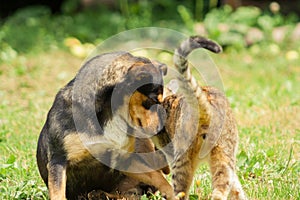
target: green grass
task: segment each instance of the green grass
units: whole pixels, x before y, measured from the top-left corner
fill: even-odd
[[[38,136],[57,91],[69,81],[76,73],[83,61],[68,52],[63,45],[63,40],[67,37],[73,36],[84,42],[96,43],[117,32],[133,27],[153,25],[150,19],[145,18],[142,22],[139,16],[133,16],[134,20],[125,19],[119,14],[103,13],[103,17],[98,16],[96,11],[91,11],[87,13],[79,13],[73,16],[50,16],[49,11],[42,8],[22,11],[17,15],[0,24],[0,96],[0,199],[48,199],[47,190],[39,175],[36,164],[35,155]],[[300,199],[300,91],[300,58],[288,59],[287,53],[291,50],[295,50],[300,54],[299,42],[279,44],[279,51],[272,51],[272,40],[268,40],[254,45],[250,48],[244,50],[244,32],[239,35],[236,47],[227,49],[222,55],[211,55],[220,70],[226,94],[230,101],[239,125],[240,137],[240,142],[238,154],[238,174],[249,199]],[[199,166],[191,192],[193,198],[208,199],[211,192],[211,181],[207,165]],[[218,18],[219,14],[223,16],[226,9],[217,14],[215,10],[206,20],[211,35],[218,41],[223,35],[218,28],[218,23],[227,23],[227,19],[240,19],[234,15],[227,14],[230,18]],[[186,19],[185,24],[176,21],[156,21],[155,25],[160,25],[164,27],[183,27],[178,29],[187,31],[185,25],[195,22],[190,19]],[[251,26],[250,22],[256,18],[246,15],[249,19],[240,24]],[[101,29],[100,35],[98,24],[108,25]],[[110,17],[114,17],[114,24],[108,23]],[[231,32],[238,33],[237,29]],[[214,19],[214,24],[210,23]]]
[[[231,52],[226,52],[221,55],[213,55],[220,70],[227,95],[230,100],[239,124],[240,136],[240,143],[238,155],[238,173],[244,188],[250,199],[299,199],[300,183],[299,185],[300,160],[300,125],[300,87],[299,83],[300,79],[299,60],[290,61],[285,58],[285,50],[278,55],[251,55],[247,50],[239,53]],[[0,87],[0,94],[1,98],[0,107],[0,199],[47,199],[47,191],[38,173],[35,158],[36,145],[38,136],[57,90],[73,77],[80,66],[81,60],[64,51],[51,51],[47,53],[41,53],[37,56],[28,55],[24,57],[19,56],[9,63],[1,64]],[[194,184],[191,192],[198,195],[203,199],[207,199],[211,191],[210,178],[206,165],[200,167],[195,179],[200,181],[200,185]],[[249,60],[249,55],[252,59],[251,63],[245,63],[245,60]]]
[[[291,61],[285,58],[285,51],[273,56],[268,53],[263,53],[260,55],[253,55],[248,52],[236,54],[223,55],[223,59],[217,59],[220,68],[227,94],[232,104],[237,117],[240,131],[240,144],[238,156],[239,175],[243,183],[245,190],[251,199],[299,199],[300,183],[299,175],[300,169],[300,156],[299,152],[300,144],[300,128],[299,130],[300,110],[300,87],[299,83],[300,79],[299,60]],[[252,60],[249,64],[245,64],[247,60]]]
[[[68,79],[75,75],[76,69],[80,67],[81,61],[63,52],[52,52],[54,53],[41,54],[38,56],[28,56],[24,62],[24,73],[19,73],[19,57],[11,63],[1,64],[0,68],[2,72],[0,78],[1,82],[0,91],[0,152],[1,156],[0,165],[0,199],[42,199],[47,197],[47,193],[45,185],[43,184],[38,172],[35,158],[37,141],[39,133],[44,122],[48,111],[54,98],[54,96],[58,89],[64,85]],[[66,75],[61,76],[62,72]]]

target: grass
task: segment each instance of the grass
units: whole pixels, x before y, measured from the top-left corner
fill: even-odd
[[[1,154],[0,167],[0,199],[41,199],[46,198],[46,189],[39,176],[36,165],[35,156],[38,134],[45,120],[46,114],[50,107],[56,92],[63,84],[75,74],[76,70],[80,65],[81,61],[63,52],[54,52],[52,53],[42,54],[38,56],[29,56],[25,58],[19,57],[10,63],[2,64],[0,68],[2,73],[0,77],[1,82],[0,91],[1,100],[0,107],[0,150]],[[23,60],[21,64],[19,60]]]
[[[83,60],[71,54],[63,47],[63,41],[66,37],[74,36],[86,42],[94,42],[98,36],[98,27],[94,27],[98,20],[92,11],[91,21],[87,20],[81,14],[74,16],[74,24],[70,23],[71,18],[67,16],[57,16],[49,18],[47,10],[43,9],[31,12],[22,13],[7,21],[0,30],[0,40],[4,41],[0,46],[0,75],[0,199],[48,199],[47,189],[40,178],[36,165],[35,154],[38,136],[57,92],[62,87],[74,76],[81,65]],[[291,44],[286,44],[278,51],[270,51],[269,41],[247,49],[240,48],[238,52],[233,49],[229,49],[222,54],[211,56],[218,66],[223,80],[226,94],[230,101],[238,122],[240,134],[240,142],[238,154],[238,174],[249,199],[300,199],[300,92],[300,57],[291,59],[287,55],[289,51],[294,50],[300,54],[299,43]],[[199,166],[194,183],[191,189],[192,198],[208,199],[211,192],[211,182],[207,165]],[[110,35],[116,31],[124,30],[126,25],[122,16],[114,15],[116,23],[101,32],[105,36]],[[108,14],[102,19],[104,24],[108,22]],[[140,25],[149,25],[147,20],[140,22],[138,17]],[[167,20],[163,26],[170,26]],[[24,15],[26,19],[23,24]],[[219,27],[215,24],[213,28]]]
[[[221,55],[214,55],[213,57],[220,70],[227,95],[231,102],[239,125],[240,135],[240,143],[238,155],[238,173],[244,188],[250,199],[299,199],[300,183],[299,175],[300,169],[300,131],[299,127],[300,115],[300,87],[299,83],[300,79],[299,60],[289,61],[284,57],[285,50],[280,56],[268,55],[268,59],[262,55],[252,55],[245,51],[238,53],[229,51]],[[35,158],[36,145],[38,136],[54,97],[59,88],[74,76],[81,64],[82,60],[77,58],[65,51],[56,50],[45,53],[41,53],[37,56],[31,55],[19,56],[10,62],[1,64],[0,89],[1,100],[0,105],[0,149],[1,155],[0,164],[0,199],[47,199],[47,191],[38,173]],[[210,177],[206,166],[201,166],[195,178],[195,183],[192,188],[192,194],[199,194],[201,199],[207,199],[211,191]],[[245,62],[250,59],[250,63]]]
[[[299,199],[299,185],[300,157],[299,153],[300,141],[299,129],[300,109],[299,103],[300,95],[298,91],[300,90],[299,81],[300,80],[299,61],[288,61],[284,55],[284,50],[280,55],[272,56],[267,54],[263,55],[252,55],[247,52],[241,53],[234,55],[223,55],[223,59],[218,59],[221,72],[229,99],[230,99],[238,120],[240,131],[240,144],[238,157],[239,173],[246,191],[251,199]],[[249,64],[245,64],[248,59],[252,60]]]

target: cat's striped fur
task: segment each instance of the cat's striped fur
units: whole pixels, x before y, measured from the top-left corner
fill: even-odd
[[[205,48],[216,53],[221,52],[221,47],[214,42],[202,37],[196,36],[190,38],[182,43],[179,48],[175,50],[174,59],[174,63],[178,71],[182,73],[197,99],[198,113],[196,113],[185,97],[174,95],[167,96],[164,100],[163,105],[166,110],[167,116],[164,130],[157,135],[154,141],[159,147],[164,147],[168,141],[172,140],[171,148],[164,148],[172,169],[172,178],[175,194],[186,194],[181,199],[187,199],[192,181],[200,161],[204,160],[208,161],[211,170],[212,178],[212,185],[213,191],[210,199],[226,199],[230,195],[232,199],[247,199],[236,174],[235,166],[236,164],[236,154],[238,143],[238,129],[231,109],[228,101],[221,91],[212,87],[200,87],[190,71],[187,60],[187,56],[196,48]]]

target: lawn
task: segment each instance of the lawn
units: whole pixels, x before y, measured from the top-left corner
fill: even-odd
[[[238,173],[244,189],[250,199],[300,199],[300,79],[300,58],[296,56],[290,56],[291,51],[300,53],[298,44],[278,45],[276,51],[271,51],[273,43],[265,43],[251,48],[229,48],[219,55],[210,55],[218,67],[223,81],[225,92],[230,101],[238,123],[240,135],[238,157]],[[40,177],[37,169],[35,156],[38,136],[57,92],[62,87],[74,76],[84,60],[65,48],[55,47],[44,51],[40,50],[27,53],[22,52],[5,61],[0,62],[0,192],[0,199],[48,199],[47,190]],[[208,199],[211,192],[211,181],[207,166],[202,165],[195,176],[195,182],[191,190],[193,197],[197,195],[202,199]]]

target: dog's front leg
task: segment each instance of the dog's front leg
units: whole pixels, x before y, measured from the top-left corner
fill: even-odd
[[[66,164],[63,162],[50,162],[48,165],[48,181],[49,195],[51,200],[65,200],[66,198]]]
[[[135,179],[147,184],[154,186],[169,200],[173,200],[175,199],[174,192],[172,187],[168,182],[160,171],[151,171],[153,172],[137,173],[124,172],[124,174]]]
[[[163,175],[161,170],[157,169],[156,171],[155,168],[156,168],[150,160],[151,160],[149,156],[143,156],[143,154],[132,154],[131,156],[124,160],[125,156],[120,156],[117,162],[119,166],[126,163],[130,163],[127,167],[127,171],[121,172],[124,174],[139,181],[154,187],[158,189],[163,195],[167,197],[168,200],[174,200],[175,198],[173,187],[171,186]],[[159,162],[159,160],[156,161]]]

